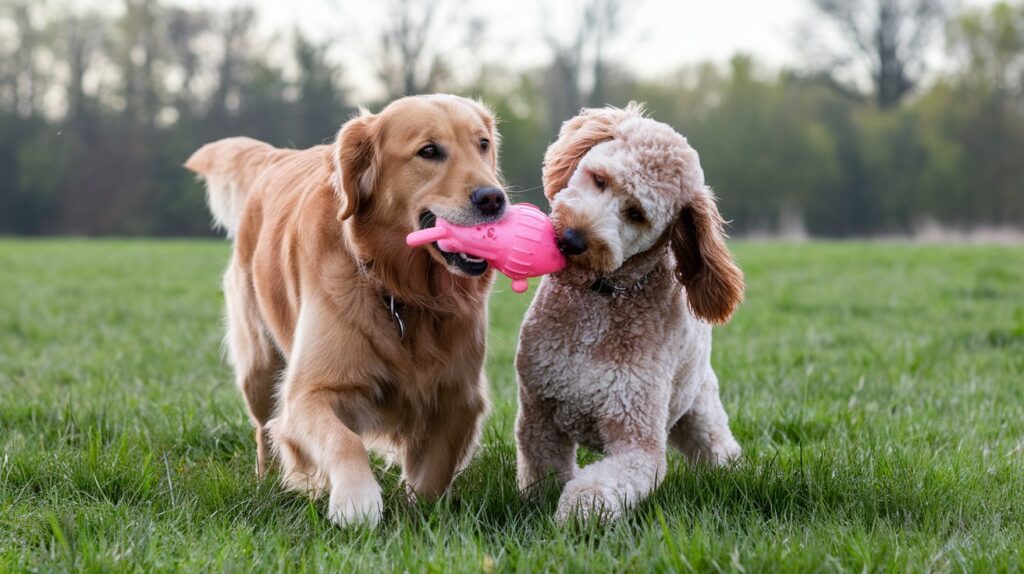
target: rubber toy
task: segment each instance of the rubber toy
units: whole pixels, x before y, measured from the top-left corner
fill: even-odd
[[[512,279],[512,289],[517,293],[524,293],[528,287],[528,279],[563,270],[567,262],[557,247],[554,229],[547,215],[534,205],[519,203],[509,207],[506,214],[500,221],[464,227],[455,225],[438,216],[435,226],[409,234],[406,241],[411,248],[437,242],[441,250],[451,253],[464,253],[470,256],[484,259],[496,269]]]

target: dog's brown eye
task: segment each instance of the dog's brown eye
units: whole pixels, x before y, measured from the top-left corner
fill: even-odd
[[[635,223],[642,224],[646,222],[646,218],[643,212],[639,208],[635,207],[631,207],[627,209],[626,214],[627,218]]]
[[[440,159],[441,154],[439,150],[436,145],[431,144],[423,147],[417,153],[418,156],[425,159]]]
[[[607,183],[605,179],[600,175],[594,174],[593,179],[595,184],[598,189],[603,191],[606,187]]]
[[[485,152],[489,150],[490,142],[487,138],[482,138],[479,143],[481,151]]]

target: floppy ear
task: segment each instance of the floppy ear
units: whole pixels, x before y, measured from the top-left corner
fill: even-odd
[[[341,202],[337,220],[342,221],[352,216],[359,208],[376,184],[378,164],[375,148],[375,116],[364,111],[361,115],[346,122],[340,130],[332,155],[332,171],[331,182]]]
[[[589,150],[598,144],[614,139],[615,129],[621,121],[632,116],[639,117],[642,113],[642,106],[632,103],[624,110],[613,108],[585,108],[575,117],[563,123],[557,140],[549,146],[545,154],[543,169],[543,183],[545,195],[549,201],[558,193],[566,188],[579,163]]]
[[[683,209],[671,232],[671,248],[675,256],[677,267],[675,271],[676,276],[686,289],[688,302],[694,314],[699,318],[713,324],[721,324],[727,322],[743,299],[744,285],[743,275],[725,244],[722,219],[717,209],[714,197],[708,188],[704,188],[693,194],[692,200]]]

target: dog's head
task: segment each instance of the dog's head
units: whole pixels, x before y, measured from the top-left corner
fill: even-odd
[[[378,260],[386,249],[408,259],[415,256],[404,243],[405,235],[419,228],[432,226],[437,216],[460,225],[469,225],[497,220],[503,217],[508,202],[498,169],[498,137],[493,114],[478,102],[451,95],[402,97],[377,114],[364,112],[341,127],[333,153],[332,183],[340,199],[339,221],[350,220],[364,240],[356,245],[366,259]],[[433,260],[455,275],[474,277],[483,275],[489,268],[486,262],[463,254],[442,252],[435,244],[428,251]]]
[[[631,258],[669,243],[676,259],[676,276],[686,289],[688,301],[696,316],[713,323],[726,322],[743,298],[743,277],[725,244],[721,218],[712,193],[705,183],[697,152],[672,127],[644,117],[642,107],[632,103],[625,109],[586,109],[563,125],[557,140],[546,152],[543,175],[545,194],[552,205],[552,217],[561,249],[568,258],[570,269],[591,279],[612,273]]]

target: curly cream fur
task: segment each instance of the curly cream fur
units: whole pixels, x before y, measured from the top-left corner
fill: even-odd
[[[545,159],[545,184],[557,233],[573,228],[585,237],[589,250],[570,259],[567,270],[544,279],[523,324],[516,361],[520,400],[517,424],[519,487],[525,491],[552,473],[565,487],[558,508],[559,519],[595,512],[614,517],[649,494],[665,475],[667,445],[675,446],[691,461],[717,465],[736,459],[742,451],[732,434],[719,397],[718,382],[710,363],[712,322],[727,321],[743,296],[742,275],[725,246],[718,211],[704,178],[696,151],[672,128],[644,117],[641,106],[632,105],[626,109],[587,110],[566,123]],[[578,443],[603,452],[606,458],[580,470],[575,463]],[[589,287],[599,276],[625,290],[610,296],[592,291]],[[634,221],[627,216],[631,209],[643,213],[644,221]]]

